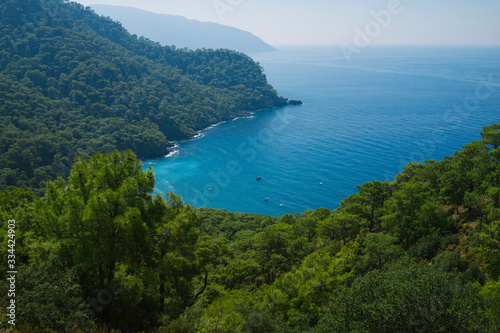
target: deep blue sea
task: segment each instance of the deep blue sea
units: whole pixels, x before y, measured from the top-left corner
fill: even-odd
[[[176,192],[189,205],[224,209],[231,211],[267,214],[276,216],[322,207],[334,209],[343,198],[357,191],[355,186],[373,180],[392,179],[410,161],[423,162],[428,159],[440,160],[473,140],[480,140],[481,127],[500,122],[500,48],[422,47],[369,47],[353,57],[350,62],[343,57],[339,48],[285,48],[273,53],[250,55],[264,67],[268,80],[282,96],[303,101],[304,105],[258,111],[251,117],[223,123],[201,132],[196,138],[177,143],[176,152],[167,158],[145,161],[144,167],[153,166],[156,178],[156,193]]]

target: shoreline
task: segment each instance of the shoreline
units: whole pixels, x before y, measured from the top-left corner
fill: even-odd
[[[254,112],[250,112],[249,116],[239,116],[231,119],[218,122],[200,130],[196,131],[193,136],[168,142],[173,143],[173,146],[167,148],[169,151],[169,153],[159,158],[170,158],[178,154],[179,154],[180,150],[176,150],[180,145],[181,142],[189,141],[201,138],[204,136],[204,132],[206,132],[222,124],[239,119],[246,118],[254,118]]]
[[[224,123],[237,120],[237,119],[252,118],[254,117],[256,112],[276,109],[289,106],[296,106],[304,104],[301,101],[289,100],[286,105],[274,106],[270,108],[265,108],[259,109],[252,111],[242,111],[241,114],[235,117],[212,124],[206,127],[195,132],[195,133],[188,137],[170,141],[168,142],[173,144],[167,147],[168,154],[160,157],[157,157],[162,159],[166,158],[170,158],[178,154],[179,150],[174,149],[178,148],[180,143],[183,142],[201,138],[205,135],[203,133],[212,129]]]

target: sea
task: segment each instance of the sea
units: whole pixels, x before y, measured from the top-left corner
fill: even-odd
[[[268,80],[281,96],[302,101],[304,105],[283,107],[257,111],[250,116],[218,124],[200,132],[196,137],[176,143],[174,152],[163,158],[144,161],[144,168],[153,167],[156,180],[155,193],[165,194],[171,192],[181,196],[185,203],[197,207],[205,207],[276,216],[324,207],[335,210],[341,201],[357,191],[356,185],[375,180],[391,180],[410,162],[440,161],[474,140],[480,140],[482,127],[500,122],[500,47],[371,46],[346,58],[339,47],[286,47],[274,52],[249,55],[263,67]]]

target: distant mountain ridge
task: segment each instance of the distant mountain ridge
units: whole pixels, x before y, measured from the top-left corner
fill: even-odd
[[[132,35],[112,19],[100,16],[77,3],[64,0],[7,0],[0,3],[0,189],[21,187],[37,190],[40,195],[47,180],[68,175],[75,156],[88,157],[96,153],[131,149],[141,158],[165,156],[169,151],[169,141],[193,136],[197,131],[219,122],[246,115],[252,111],[287,105],[288,100],[279,96],[266,79],[261,66],[243,53],[224,49],[187,50],[161,45],[146,38]]]
[[[211,22],[202,22],[195,20],[191,20],[181,16],[165,14],[159,14],[132,7],[104,5],[97,4],[89,6],[99,15],[108,16],[114,20],[120,22],[130,33],[145,37],[164,45],[174,45],[178,48],[182,48],[186,47],[193,50],[203,48],[222,49],[229,49],[247,53],[276,51],[272,46],[266,43],[256,36],[247,31]]]

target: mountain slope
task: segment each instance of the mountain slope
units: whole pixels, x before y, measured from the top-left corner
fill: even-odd
[[[373,181],[357,186],[358,191],[343,200],[336,209],[320,208],[279,217],[231,212],[205,208],[193,209],[174,194],[153,196],[154,174],[145,170],[131,152],[97,154],[88,160],[78,159],[68,179],[49,183],[44,199],[35,201],[32,193],[22,190],[0,191],[0,220],[10,221],[0,228],[0,244],[6,244],[15,237],[17,258],[16,324],[24,332],[140,332],[215,332],[214,327],[223,327],[222,332],[298,332],[303,333],[336,332],[431,332],[500,333],[500,123],[482,128],[481,141],[474,141],[440,162],[410,163],[391,181]],[[6,269],[0,269],[0,289],[8,291],[10,283]],[[0,256],[5,258],[13,252],[12,246],[1,246]],[[112,299],[99,297],[106,290]],[[8,300],[0,298],[5,309]]]
[[[227,50],[188,51],[162,46],[149,40],[131,35],[118,23],[101,17],[77,4],[56,0],[7,0],[0,5],[0,188],[24,187],[34,189],[43,187],[47,179],[68,175],[74,156],[89,156],[97,152],[131,149],[142,157],[162,156],[168,152],[168,141],[191,136],[197,131],[214,123],[246,114],[250,111],[288,104],[267,82],[260,66],[244,54]]]
[[[139,36],[144,36],[152,40],[160,42],[163,45],[174,45],[179,48],[186,47],[190,49],[209,48],[217,49],[224,48],[247,53],[275,51],[274,48],[249,32],[220,24],[187,19],[181,16],[154,13],[131,7],[102,5],[91,5],[91,8],[101,15],[107,16],[122,23],[125,28],[130,32]]]

